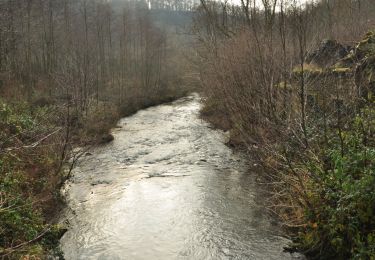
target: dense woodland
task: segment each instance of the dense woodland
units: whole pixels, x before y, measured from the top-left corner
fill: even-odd
[[[242,0],[238,3],[202,0],[198,2],[190,1],[14,0],[2,0],[0,4],[0,256],[6,260],[32,257],[43,259],[52,254],[60,255],[58,241],[65,228],[52,223],[63,202],[59,191],[75,164],[85,152],[87,147],[113,140],[109,131],[120,117],[129,115],[145,107],[170,101],[194,91],[201,91],[203,99],[202,117],[221,129],[231,131],[230,145],[245,152],[263,178],[260,184],[269,194],[266,204],[270,213],[278,218],[286,233],[294,241],[287,250],[303,252],[306,256],[318,259],[373,259],[375,255],[375,99],[375,6],[372,0],[326,0],[304,3],[294,0]]]

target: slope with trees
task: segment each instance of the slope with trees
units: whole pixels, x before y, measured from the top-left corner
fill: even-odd
[[[188,13],[193,3],[168,2],[158,1],[151,5],[162,5],[150,9],[150,3],[145,1],[59,0],[8,0],[0,2],[0,257],[5,259],[42,258],[56,250],[59,238],[65,229],[52,223],[54,216],[63,203],[58,191],[69,176],[76,161],[85,154],[85,149],[76,149],[113,140],[109,131],[120,117],[129,115],[142,108],[169,101],[186,94],[190,86],[187,80],[190,70],[181,60],[186,54],[184,47],[189,44],[189,38],[177,33],[176,25],[166,24],[170,16],[185,27],[192,21]],[[164,20],[160,18],[159,12],[164,12]]]
[[[265,190],[269,191],[268,208],[278,217],[295,242],[289,249],[302,251],[308,256],[323,259],[372,259],[375,255],[375,196],[373,188],[375,184],[375,154],[374,65],[375,53],[374,20],[375,6],[371,0],[326,0],[304,3],[292,0],[278,0],[264,1],[242,0],[240,6],[232,6],[226,2],[202,1],[195,22],[195,29],[201,42],[197,47],[200,55],[198,63],[201,71],[201,82],[205,96],[203,117],[231,133],[231,144],[244,150],[255,163],[261,165]]]

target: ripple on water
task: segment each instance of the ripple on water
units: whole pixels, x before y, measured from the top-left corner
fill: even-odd
[[[245,163],[239,155],[234,155],[224,142],[227,137],[224,133],[209,128],[198,116],[200,105],[198,95],[193,95],[170,104],[149,108],[119,121],[119,126],[114,133],[115,138],[114,142],[98,148],[80,162],[74,171],[74,177],[67,190],[68,209],[66,215],[72,225],[61,241],[61,245],[67,259],[216,259],[292,259],[293,256],[283,252],[283,248],[289,241],[276,235],[279,231],[271,223],[264,211],[255,202],[257,191],[253,175],[247,172]]]

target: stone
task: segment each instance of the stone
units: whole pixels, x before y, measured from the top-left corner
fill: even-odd
[[[318,66],[323,68],[327,68],[333,65],[345,57],[350,53],[350,47],[347,47],[341,44],[334,40],[323,40],[317,49],[309,53],[306,58],[306,63],[310,64],[314,64]]]

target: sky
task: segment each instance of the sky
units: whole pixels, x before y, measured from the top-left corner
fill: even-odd
[[[302,5],[306,3],[317,2],[320,0],[296,0],[298,3]],[[230,2],[236,5],[241,5],[241,0],[228,0],[228,2]],[[262,0],[255,0],[258,2],[259,6],[262,6]],[[293,0],[289,0],[290,1],[295,1]],[[221,0],[219,1],[223,1],[225,0]],[[284,0],[284,1],[288,1],[288,0]],[[244,0],[245,2],[247,1],[245,0]],[[249,0],[251,1],[253,0]]]

